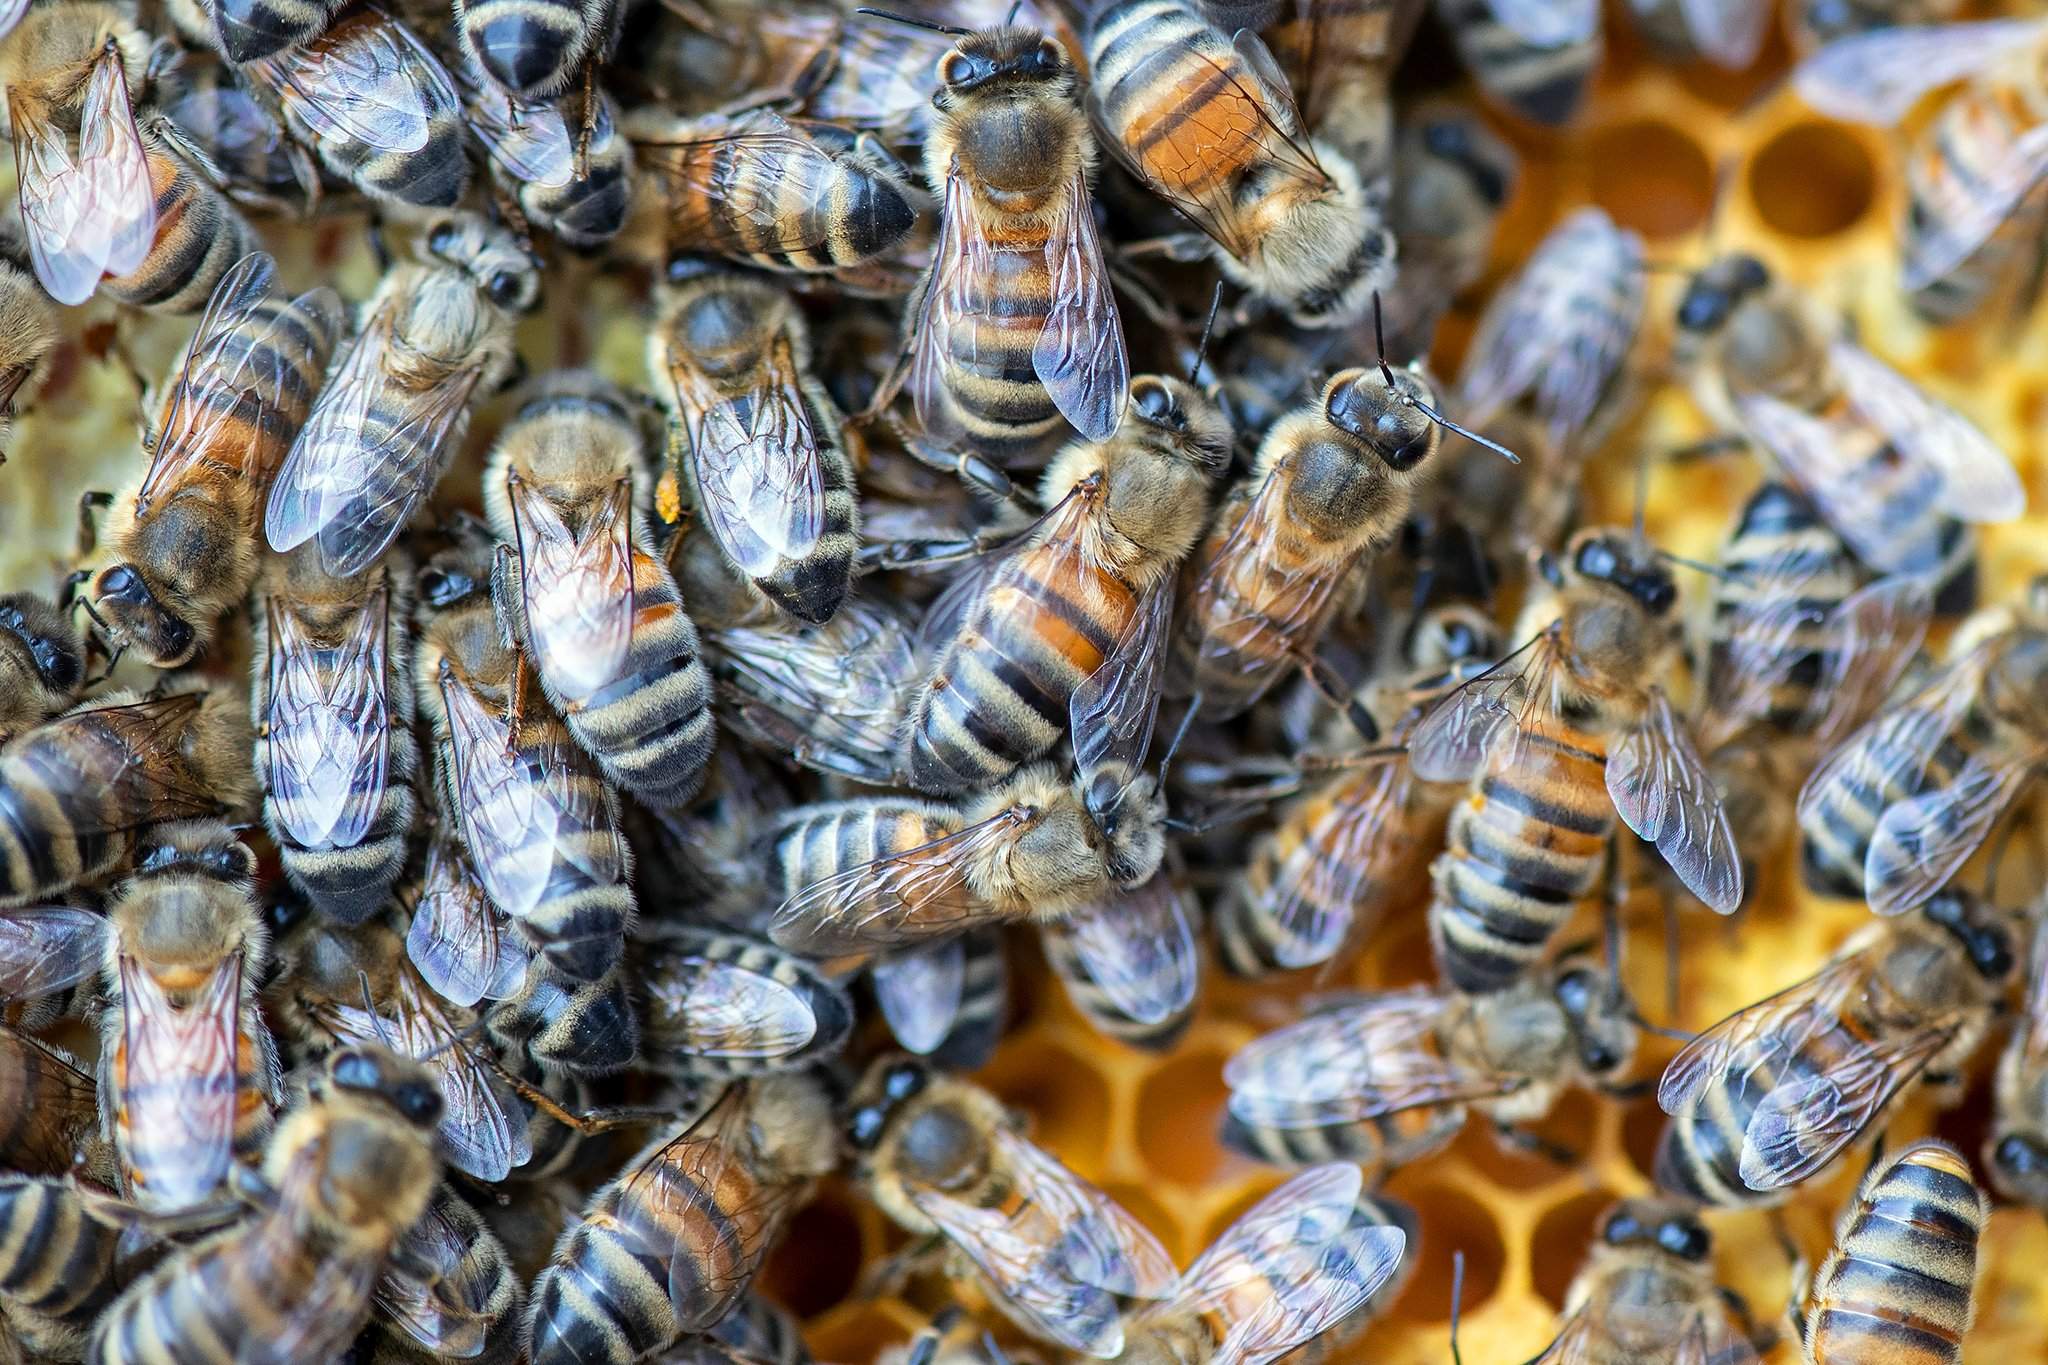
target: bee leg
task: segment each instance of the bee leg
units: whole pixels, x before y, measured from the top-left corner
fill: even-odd
[[[1450,1350],[1453,1365],[1464,1365],[1458,1341],[1463,1286],[1465,1277],[1465,1259],[1463,1250],[1459,1249],[1453,1252],[1453,1271],[1449,1326]]]
[[[97,543],[97,523],[94,513],[104,510],[112,505],[114,498],[112,493],[100,490],[88,490],[80,495],[77,507],[77,526],[76,549],[77,557],[83,559],[93,554]]]
[[[1583,1158],[1581,1153],[1526,1129],[1507,1123],[1497,1122],[1494,1126],[1497,1139],[1505,1146],[1524,1154],[1540,1158],[1562,1167],[1570,1168],[1578,1166]]]
[[[1357,732],[1370,744],[1378,744],[1382,738],[1380,729],[1368,711],[1352,696],[1342,680],[1321,657],[1297,649],[1295,657],[1307,680],[1329,704],[1338,709]]]
[[[471,1054],[486,1066],[514,1092],[551,1118],[585,1135],[597,1135],[627,1127],[672,1123],[676,1116],[673,1110],[656,1107],[611,1106],[579,1111],[567,1109],[544,1091],[510,1070],[486,1051],[476,1051]]]
[[[1199,232],[1189,231],[1122,243],[1112,254],[1120,261],[1160,255],[1177,263],[1195,263],[1206,259],[1210,253],[1209,239]]]
[[[597,105],[594,81],[596,58],[587,57],[583,65],[581,84],[581,119],[576,148],[575,175],[577,179],[587,180],[590,172],[589,152],[596,124]]]
[[[1016,487],[1007,474],[977,454],[967,451],[951,455],[910,434],[897,417],[884,413],[879,419],[891,430],[911,457],[929,468],[953,475],[972,490],[982,493],[997,501],[1014,502],[1029,508],[1035,507],[1035,501]]]
[[[943,1239],[935,1234],[913,1242],[867,1269],[862,1275],[854,1290],[857,1295],[873,1297],[898,1297],[910,1279],[936,1265],[943,1258],[945,1247]]]
[[[523,617],[521,613],[520,584],[516,554],[512,547],[501,542],[494,548],[490,576],[490,590],[501,641],[509,648],[518,648],[525,637]]]
[[[489,192],[493,206],[501,220],[509,225],[519,240],[522,248],[530,255],[535,255],[532,225],[517,202],[516,196],[509,192],[493,178],[490,183]]]
[[[1748,447],[1747,438],[1731,434],[1720,434],[1666,450],[1661,458],[1664,462],[1682,463],[1711,458],[1716,458],[1740,452]]]

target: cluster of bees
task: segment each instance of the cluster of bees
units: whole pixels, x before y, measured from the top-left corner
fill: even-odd
[[[1823,1266],[1799,1276],[1789,1330],[1813,1363],[1959,1361],[1992,1190],[2048,1210],[2048,929],[1973,867],[2048,760],[2048,577],[2015,600],[1977,604],[1973,527],[2020,516],[2024,489],[2001,450],[1750,254],[1688,270],[1666,371],[1768,474],[1708,564],[1581,516],[1582,474],[1660,377],[1640,356],[1652,268],[1639,237],[1594,208],[1567,217],[1491,297],[1454,385],[1419,360],[1453,299],[1480,279],[1515,159],[1469,106],[1396,100],[1392,80],[1421,6],[1384,0],[931,1],[912,12],[702,0],[411,0],[20,0],[0,7],[0,71],[19,187],[0,265],[0,398],[29,410],[75,307],[94,295],[194,323],[147,411],[128,486],[84,494],[76,572],[0,601],[0,1316],[8,1358],[102,1363],[800,1361],[801,1336],[752,1284],[817,1182],[842,1169],[911,1240],[889,1283],[944,1273],[1032,1356],[1208,1364],[1333,1357],[1361,1338],[1414,1261],[1417,1220],[1376,1182],[1443,1149],[1476,1113],[1507,1144],[1571,1161],[1532,1129],[1572,1087],[1659,1100],[1658,1194],[1605,1216],[1544,1361],[1740,1365],[1775,1335],[1717,1283],[1703,1209],[1766,1208],[1865,1149],[1870,1167]],[[1188,1266],[967,1075],[1005,1032],[1006,930],[1028,926],[1081,1016],[1126,1046],[1171,1050],[1197,1006],[1206,955],[1245,979],[1337,970],[1422,902],[1438,984],[1313,1001],[1229,1059],[1227,1143],[1293,1174]],[[1931,322],[1966,320],[2013,296],[2048,226],[2042,20],[1949,23],[1952,5],[1814,2],[1797,13],[1803,97],[1832,115],[1886,125],[1951,86],[1907,160],[1901,286]],[[1648,1023],[1621,971],[1630,887],[1728,916],[1793,845],[1815,891],[1868,902],[1871,922],[1802,981],[1693,1035],[1655,1083],[1631,1075]],[[1439,0],[1437,22],[1502,117],[1568,121],[1599,59],[1601,8],[1588,0]],[[644,373],[525,372],[517,324],[602,273],[646,299]],[[283,288],[271,255],[299,220],[363,214],[385,272],[367,300]],[[1959,1097],[1969,1060],[2012,1012],[1985,1151],[1879,1141],[1905,1095]],[[1645,39],[1677,57],[1748,66],[1772,17],[1760,0],[1635,5]],[[956,1308],[901,1352],[914,1364],[1000,1360],[1005,1351]],[[479,476],[462,458],[473,415],[504,395]]]

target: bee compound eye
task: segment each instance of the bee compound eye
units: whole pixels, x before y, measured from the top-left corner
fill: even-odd
[[[871,1151],[879,1140],[885,1124],[884,1116],[880,1110],[872,1106],[864,1106],[853,1113],[847,1122],[846,1129],[847,1140],[854,1149],[860,1151]]]
[[[352,1050],[339,1054],[332,1064],[330,1074],[335,1084],[352,1090],[373,1091],[381,1089],[383,1080],[381,1067],[376,1058],[365,1052]]]
[[[1710,1236],[1703,1225],[1689,1219],[1670,1219],[1660,1224],[1657,1230],[1657,1242],[1662,1249],[1690,1263],[1705,1260],[1711,1248]]]

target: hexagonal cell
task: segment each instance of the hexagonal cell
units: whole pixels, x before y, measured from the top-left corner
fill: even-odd
[[[1219,1052],[1202,1050],[1172,1059],[1147,1076],[1139,1091],[1136,1121],[1137,1147],[1147,1169],[1162,1178],[1190,1185],[1221,1182],[1255,1168],[1254,1163],[1224,1147],[1219,1137],[1228,1093],[1221,1076],[1225,1057]]]
[[[1713,207],[1714,175],[1707,153],[1682,131],[1662,122],[1645,120],[1619,124],[1594,133],[1586,156],[1593,200],[1621,224],[1655,239],[1682,235],[1704,225]]]
[[[892,1301],[851,1303],[805,1325],[805,1341],[818,1360],[876,1360],[885,1349],[903,1346],[915,1331],[909,1324],[919,1316],[912,1308]]]
[[[1597,1138],[1600,1117],[1593,1096],[1575,1089],[1560,1096],[1550,1115],[1540,1121],[1519,1126],[1520,1130],[1556,1150],[1557,1159],[1570,1152],[1579,1159],[1568,1164],[1536,1150],[1522,1150],[1499,1138],[1490,1120],[1475,1113],[1458,1139],[1457,1149],[1494,1183],[1509,1189],[1534,1189],[1571,1176],[1590,1157],[1590,1148]]]
[[[782,1238],[761,1271],[760,1281],[763,1291],[801,1317],[816,1316],[848,1296],[861,1272],[863,1239],[859,1219],[840,1191],[831,1190],[793,1214]]]
[[[1408,1284],[1389,1315],[1409,1322],[1448,1322],[1455,1252],[1464,1253],[1465,1267],[1462,1308],[1466,1313],[1479,1309],[1497,1292],[1504,1274],[1507,1252],[1495,1217],[1480,1202],[1450,1186],[1403,1178],[1411,1174],[1441,1181],[1445,1170],[1426,1166],[1398,1176],[1388,1185],[1388,1194],[1410,1205],[1420,1217],[1419,1245],[1409,1251],[1412,1268]]]
[[[1616,1195],[1604,1189],[1578,1194],[1547,1210],[1536,1226],[1531,1245],[1531,1275],[1535,1290],[1555,1309],[1562,1309],[1570,1284],[1581,1266],[1601,1215],[1618,1200]]]
[[[1110,1096],[1102,1059],[1075,1055],[1066,1049],[1044,1041],[1030,1040],[1004,1050],[977,1078],[1004,1101],[1026,1111],[1032,1118],[1030,1133],[1034,1140],[1079,1170],[1094,1171],[1103,1160],[1110,1115]]]
[[[1746,184],[1757,214],[1771,230],[1796,238],[1830,237],[1854,227],[1871,211],[1876,193],[1876,172],[1865,144],[1846,128],[1818,120],[1793,124],[1777,133],[1754,154],[1746,170]]]

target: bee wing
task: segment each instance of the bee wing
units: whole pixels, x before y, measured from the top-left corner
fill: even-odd
[[[2048,920],[2037,920],[2033,933],[2022,1019],[2025,1055],[2032,1060],[2048,1056]]]
[[[979,1269],[1010,1312],[1032,1324],[1034,1334],[1085,1356],[1114,1360],[1122,1351],[1124,1333],[1113,1294],[1101,1288],[1078,1280],[1066,1270],[1056,1246],[1017,1230],[1002,1210],[977,1208],[940,1192],[920,1189],[912,1192],[912,1203]]]
[[[1644,718],[1610,746],[1605,770],[1607,790],[1624,822],[1639,836],[1654,843],[1669,866],[1693,894],[1717,913],[1730,914],[1740,907],[1743,889],[1742,865],[1722,798],[1694,743],[1659,686],[1650,687]]]
[[[1157,1300],[1171,1295],[1178,1281],[1177,1267],[1151,1230],[1102,1191],[1069,1169],[1053,1155],[1007,1127],[996,1128],[990,1143],[1024,1205],[1019,1213],[1034,1211],[1064,1234],[1058,1251],[1067,1272],[1083,1282],[1123,1296]]]
[[[2000,229],[2035,191],[2048,171],[2048,126],[2037,125],[2016,137],[2001,140],[1972,164],[1969,178],[1943,176],[1931,178],[1924,186],[1924,213],[1917,204],[1915,222],[1927,227],[1907,237],[1901,268],[1901,285],[1909,291],[1927,288],[1959,268]]]
[[[1922,774],[1970,711],[1994,656],[1990,641],[1952,663],[1910,698],[1879,713],[1833,752],[1810,774],[1800,794],[1797,810],[1802,822],[1810,818],[1824,792],[1842,784],[1880,792],[1916,786]]]
[[[107,922],[100,916],[83,909],[57,906],[0,909],[0,1001],[9,1002],[51,995],[93,978],[99,970],[108,934]]]
[[[31,0],[5,0],[0,5],[0,38],[3,38],[15,28],[25,16],[30,6]]]
[[[1127,397],[1129,368],[1123,329],[1101,249],[1084,172],[1077,166],[1060,210],[1052,222],[1045,246],[1050,308],[1033,349],[1033,369],[1066,420],[1085,438],[1106,441],[1120,423]]]
[[[1761,49],[1772,11],[1768,0],[1680,0],[1679,9],[1690,40],[1703,57],[1728,70],[1745,70],[1753,63]]]
[[[1859,433],[1850,430],[1854,419],[1816,417],[1765,394],[1745,394],[1736,401],[1743,426],[1773,457],[1862,561],[1881,573],[1897,573],[1913,567],[1902,555],[1908,552],[1891,529],[1882,494],[1868,477],[1851,468],[1845,451],[1858,443]],[[1930,503],[1939,493],[1936,476],[1928,470],[1925,493]]]
[[[482,999],[501,999],[516,992],[531,956],[522,937],[510,931],[489,900],[460,845],[439,838],[430,845],[421,893],[415,906],[407,940],[408,956],[424,981],[452,1003],[467,1008]]]
[[[1412,990],[1371,997],[1357,1004],[1317,1014],[1251,1041],[1230,1058],[1224,1069],[1231,1114],[1243,1122],[1293,1129],[1360,1121],[1422,1107],[1446,1106],[1508,1094],[1520,1084],[1514,1077],[1478,1074],[1445,1059],[1436,1034],[1448,1006],[1445,998],[1430,991]]]
[[[706,525],[728,558],[751,578],[767,577],[786,561],[805,557],[814,549],[823,529],[825,495],[820,451],[826,440],[818,433],[789,336],[779,334],[760,368],[760,384],[741,398],[723,396],[690,366],[670,367],[690,438],[692,471]]]
[[[1864,880],[1871,910],[1881,915],[1900,915],[1916,907],[1941,890],[1982,845],[1999,818],[2036,773],[2044,748],[1992,759],[1975,753],[1946,784],[1885,807],[1874,831],[1864,864]]]
[[[456,73],[469,126],[488,155],[520,183],[543,188],[562,188],[575,180],[577,132],[572,132],[560,109],[553,103],[515,100],[492,80],[476,80],[461,66]],[[590,143],[600,146],[610,132],[610,100],[600,97],[593,99],[595,119]]]
[[[949,342],[957,335],[971,340],[984,309],[980,282],[994,278],[1000,259],[978,220],[965,179],[955,166],[948,174],[942,202],[939,238],[932,257],[913,339],[907,382],[917,420],[927,435],[944,445],[964,434],[947,398],[945,378]]]
[[[243,68],[279,92],[294,96],[288,109],[318,137],[359,144],[373,152],[412,153],[427,147],[435,118],[456,105],[459,97],[444,66],[405,25],[380,15],[372,22],[355,22],[342,31],[248,64]]]
[[[646,974],[646,990],[663,998],[662,1014],[678,1026],[664,1033],[664,1051],[671,1047],[685,1056],[736,1059],[771,1059],[789,1056],[810,1043],[817,1033],[817,1016],[802,994],[767,973],[686,951],[663,955],[658,981]]]
[[[812,884],[783,902],[772,920],[771,936],[779,945],[815,958],[848,955],[930,939],[967,929],[992,917],[967,888],[966,865],[1019,837],[1019,827],[1035,817],[1015,806],[915,848],[867,862]]]
[[[59,1173],[69,1170],[74,1162],[78,1138],[97,1123],[100,1111],[95,1078],[79,1068],[68,1054],[25,1033],[0,1024],[0,1084],[7,1086],[7,1093],[26,1097],[19,1115],[25,1127],[14,1143],[10,1163],[25,1171]]]
[[[1941,475],[1940,507],[1959,520],[1979,523],[2012,521],[2025,511],[2026,494],[2017,472],[2002,451],[1974,424],[1950,406],[1937,400],[1855,343],[1838,339],[1830,345],[1830,360],[1852,404],[1893,441],[1900,451]],[[2048,172],[2048,140],[2044,140],[2042,170]]]
[[[1732,1320],[1725,1309],[1702,1308],[1684,1333],[1673,1365],[1762,1365],[1755,1346],[1741,1326]]]
[[[1528,1361],[1525,1365],[1600,1365],[1609,1358],[1606,1348],[1605,1333],[1589,1302],[1574,1311],[1562,1325],[1558,1335],[1542,1353]]]
[[[1666,1113],[1676,1115],[1691,1109],[1718,1076],[1739,1070],[1747,1077],[1764,1065],[1795,1056],[1812,1038],[1837,1026],[1843,1004],[1866,983],[1872,969],[1868,952],[1856,952],[1832,960],[1813,975],[1726,1018],[1687,1043],[1665,1069],[1658,1086],[1658,1102]]]
[[[128,1156],[154,1207],[169,1209],[198,1205],[215,1193],[231,1165],[237,1098],[236,1060],[243,961],[238,952],[221,959],[189,1006],[176,1008],[150,973],[124,952],[118,959],[126,1084],[122,1098],[131,1130],[148,1135],[148,1141],[131,1147]]]
[[[1022,554],[1034,551],[1047,555],[1068,556],[1080,554],[1081,529],[1093,506],[1085,488],[1077,484],[1011,539],[970,561],[949,582],[927,610],[916,637],[916,650],[923,655],[934,655],[951,642],[969,612]]]
[[[1291,1285],[1270,1287],[1272,1291],[1250,1314],[1232,1324],[1210,1365],[1264,1365],[1321,1336],[1363,1305],[1398,1269],[1407,1246],[1407,1233],[1397,1226],[1361,1223],[1350,1226],[1320,1252],[1313,1270]]]
[[[1501,737],[1519,728],[1523,714],[1539,697],[1547,696],[1559,655],[1554,639],[1547,635],[1532,642],[1528,656],[1517,663],[1512,656],[1454,689],[1417,724],[1407,740],[1408,764],[1414,776],[1423,781],[1449,783],[1470,781]]]
[[[75,161],[62,128],[32,115],[10,94],[9,106],[15,141],[20,208],[36,275],[54,299],[70,306],[89,299],[103,273],[126,275],[139,267],[154,242],[156,225],[155,196],[146,155],[129,100],[123,62],[115,51],[95,59],[83,96]]]
[[[416,1343],[439,1356],[452,1359],[470,1359],[482,1353],[490,1320],[480,1312],[486,1291],[473,1272],[463,1270],[468,1249],[462,1234],[443,1212],[438,1199],[400,1240],[407,1262],[434,1267],[439,1274],[429,1282],[390,1265],[379,1278],[372,1293],[376,1309]]]
[[[571,531],[541,489],[526,478],[507,476],[520,568],[522,613],[530,645],[542,674],[568,699],[583,701],[623,674],[629,659],[635,607],[631,536],[631,484],[622,477],[608,496],[597,502],[581,532]]]
[[[1283,967],[1298,968],[1326,963],[1354,932],[1360,888],[1381,884],[1389,872],[1404,865],[1418,845],[1403,816],[1415,785],[1411,764],[1398,756],[1372,766],[1317,833],[1314,850],[1304,849],[1300,860],[1290,859],[1268,892],[1265,912],[1279,933],[1274,955]]]
[[[389,341],[390,309],[386,305],[366,319],[325,382],[272,485],[266,508],[266,536],[271,549],[285,554],[322,530],[346,495],[362,484],[362,472],[354,467],[365,458],[359,448],[374,403],[380,399],[387,380],[383,376],[382,355]]]
[[[790,214],[784,205],[829,202],[838,170],[833,158],[813,138],[772,110],[757,110],[738,117],[708,137],[636,140],[634,145],[652,174],[671,182],[670,203],[679,207],[666,219],[667,241],[673,246],[755,254],[765,249],[786,255],[802,255],[828,248],[827,214]]]
[[[1814,556],[1795,548],[1770,556],[1761,564],[1744,567],[1750,586],[1747,593],[1716,626],[1721,637],[1710,654],[1702,715],[1696,727],[1700,747],[1711,754],[1772,712],[1776,693],[1812,656],[1796,646],[1800,632],[1827,619],[1811,597],[1812,586],[1826,569]]]
[[[894,609],[855,594],[848,598],[825,630],[791,630],[784,627],[708,629],[703,634],[733,681],[734,704],[770,734],[781,735],[799,761],[871,782],[886,782],[893,771],[896,733],[905,697],[918,680],[908,624]],[[797,719],[805,729],[791,730]]]
[[[966,968],[964,941],[956,937],[892,952],[872,962],[869,972],[876,999],[896,1041],[913,1054],[930,1055],[944,1042],[957,1019],[964,993]]]
[[[1802,63],[1794,74],[1794,88],[1807,103],[1824,114],[1847,121],[1886,126],[1898,123],[1921,97],[1940,86],[1964,79],[2031,41],[2041,22],[2030,19],[1918,26],[1901,24],[1835,40]]]
[[[150,763],[139,755],[177,744],[163,733],[182,723],[200,706],[202,693],[187,692],[115,706],[73,712],[18,738],[23,762],[59,775],[67,787],[108,792],[112,798],[84,810],[74,807],[70,827],[77,836],[121,834],[152,824],[217,815],[223,810],[216,793],[202,784],[184,761]]]
[[[1066,919],[1041,926],[1041,933],[1066,939],[1096,985],[1119,1011],[1141,1025],[1158,1025],[1191,1006],[1200,981],[1200,962],[1194,932],[1180,894],[1169,877],[1157,875],[1136,889],[1113,896]]]
[[[1825,625],[1830,643],[1804,724],[1812,736],[1816,752],[1826,753],[1875,712],[1917,654],[1933,617],[1935,584],[1923,575],[1894,575],[1866,584],[1836,606]]]
[[[1536,47],[1553,48],[1586,42],[1598,32],[1599,10],[1597,0],[1488,0],[1488,6],[1497,21],[1526,42]]]
[[[271,813],[298,844],[311,849],[351,848],[363,841],[376,817],[387,784],[389,710],[385,691],[389,588],[380,586],[359,612],[353,630],[328,660],[319,658],[325,651],[306,638],[294,614],[269,602],[268,701],[263,719],[269,746]]]
[[[1153,585],[1136,603],[1132,618],[1107,655],[1070,698],[1069,713],[1076,771],[1086,779],[1110,767],[1134,773],[1150,745],[1160,697],[1174,592],[1170,580]]]
[[[1845,1149],[1898,1092],[1954,1037],[1955,1024],[1948,1023],[1900,1036],[1873,1039],[1834,1061],[1821,1073],[1782,1083],[1763,1097],[1745,1129],[1739,1165],[1739,1175],[1750,1189],[1761,1192],[1788,1187],[1814,1176]]]

